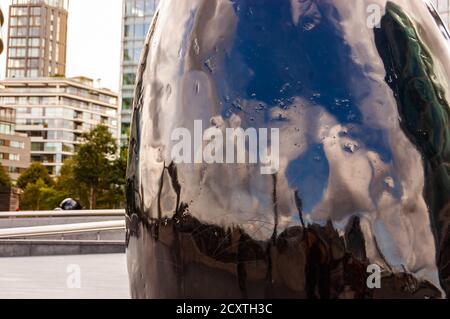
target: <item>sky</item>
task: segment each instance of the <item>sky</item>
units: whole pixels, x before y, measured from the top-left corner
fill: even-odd
[[[70,0],[69,13],[67,64],[66,74],[68,77],[75,76],[86,76],[96,80],[101,79],[101,86],[112,90],[118,92],[119,88],[120,70],[121,32],[122,0]],[[8,8],[12,0],[0,0],[0,5],[4,13],[6,22],[2,29],[3,38],[7,37],[7,22]],[[6,56],[5,50],[1,55],[0,60],[0,79],[4,78],[5,74]]]

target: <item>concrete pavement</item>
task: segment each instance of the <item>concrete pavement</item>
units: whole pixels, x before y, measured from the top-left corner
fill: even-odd
[[[125,254],[118,254],[100,255],[39,257],[0,258],[0,299],[126,299],[130,298]]]

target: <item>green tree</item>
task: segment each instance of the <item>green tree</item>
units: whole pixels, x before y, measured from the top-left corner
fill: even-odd
[[[74,176],[77,181],[86,185],[88,192],[89,209],[95,209],[97,206],[97,198],[104,190],[109,188],[107,175],[111,172],[112,160],[116,154],[117,148],[116,141],[106,126],[100,125],[89,132],[83,134],[84,143],[80,145],[74,158]]]
[[[59,191],[56,189],[52,187],[46,187],[46,186],[40,189],[41,198],[40,201],[40,209],[45,210],[53,210],[60,205],[61,202],[66,198],[70,197],[64,192]]]
[[[126,173],[127,165],[128,149],[125,147],[120,150],[120,156],[115,159],[111,164],[110,169],[106,177],[107,185],[109,185],[109,189],[103,192],[103,195],[99,199],[99,203],[102,208],[121,208],[125,207],[125,195]]]
[[[122,149],[118,157],[116,153],[117,149],[116,141],[106,126],[99,126],[83,135],[83,142],[77,149],[74,157],[65,161],[60,171],[60,175],[53,181],[45,168],[41,164],[35,163],[20,177],[20,184],[24,190],[20,207],[25,210],[51,210],[58,206],[62,200],[69,197],[80,201],[81,205],[92,209],[103,208],[118,208],[124,206],[125,196],[125,180],[127,161],[127,149]]]
[[[62,198],[61,201],[66,198],[71,198],[75,199],[79,201],[83,207],[89,207],[88,191],[86,185],[77,181],[74,174],[75,164],[75,160],[72,158],[66,160],[63,164],[60,171],[60,175],[56,178],[55,188],[58,193]]]
[[[3,166],[0,165],[0,186],[7,187],[11,187],[12,184],[11,181],[9,174],[6,171]]]
[[[80,184],[75,180],[74,171],[74,166],[75,164],[74,159],[71,158],[64,161],[60,171],[60,175],[56,178],[55,188],[61,191],[65,191],[70,192],[74,191],[78,186]]]
[[[29,183],[26,187],[20,201],[20,206],[22,210],[29,210],[33,211],[46,210],[52,210],[59,206],[62,200],[66,198],[66,194],[57,190],[53,187],[47,186],[43,180],[39,179],[36,183]]]
[[[22,173],[17,181],[17,186],[22,189],[25,190],[28,184],[36,184],[40,178],[45,185],[50,187],[54,185],[54,182],[49,173],[47,169],[41,163],[35,162],[30,165],[30,167]]]
[[[41,205],[42,195],[43,191],[46,186],[45,182],[41,179],[37,179],[36,183],[28,183],[25,188],[21,200],[20,204],[21,210],[26,210],[37,211],[41,209]]]

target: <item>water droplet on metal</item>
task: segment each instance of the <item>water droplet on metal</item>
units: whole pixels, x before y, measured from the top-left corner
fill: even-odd
[[[233,102],[232,105],[234,107],[242,111],[243,109],[243,108],[239,100],[237,100]]]
[[[200,83],[198,82],[196,82],[195,90],[198,95],[200,91]]]
[[[214,64],[210,58],[209,58],[205,61],[205,65],[211,73],[214,73],[215,68]]]
[[[280,92],[281,93],[285,93],[289,88],[291,86],[290,83],[286,83],[281,87]]]
[[[395,187],[395,183],[393,178],[389,176],[390,177],[386,177],[384,180],[385,185],[390,188],[391,188],[391,189]]]
[[[196,37],[194,40],[193,48],[196,55],[199,55],[200,53],[200,47],[198,41],[198,40]]]
[[[344,150],[349,153],[355,153],[358,149],[358,145],[354,143],[348,143],[344,145]]]
[[[303,28],[305,31],[309,31],[313,29],[314,29],[315,25],[314,23],[306,23]]]

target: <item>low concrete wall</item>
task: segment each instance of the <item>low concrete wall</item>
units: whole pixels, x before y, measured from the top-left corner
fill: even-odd
[[[126,234],[125,230],[112,230],[108,231],[93,232],[78,234],[51,235],[40,236],[24,238],[14,238],[16,239],[30,240],[28,239],[36,240],[54,240],[85,241],[125,241]]]
[[[60,241],[62,240],[0,240],[0,257],[19,257],[42,256],[71,255],[102,254],[106,254],[125,253],[125,245],[124,241],[111,241],[69,240]]]
[[[0,219],[0,229],[27,227],[74,224],[107,221],[123,220],[125,217],[112,217],[74,217],[66,218],[62,217],[48,218],[20,218]],[[46,240],[60,240],[58,239],[83,241],[87,240],[116,241],[125,241],[125,230],[112,230],[110,231],[104,231],[96,233],[74,234],[67,234],[63,236],[59,235],[51,236],[52,235],[35,238],[33,239]]]
[[[75,224],[80,223],[99,222],[103,221],[124,220],[124,216],[112,216],[110,217],[65,217],[43,218],[12,218],[0,219],[0,229],[26,227],[43,226],[54,225]]]

